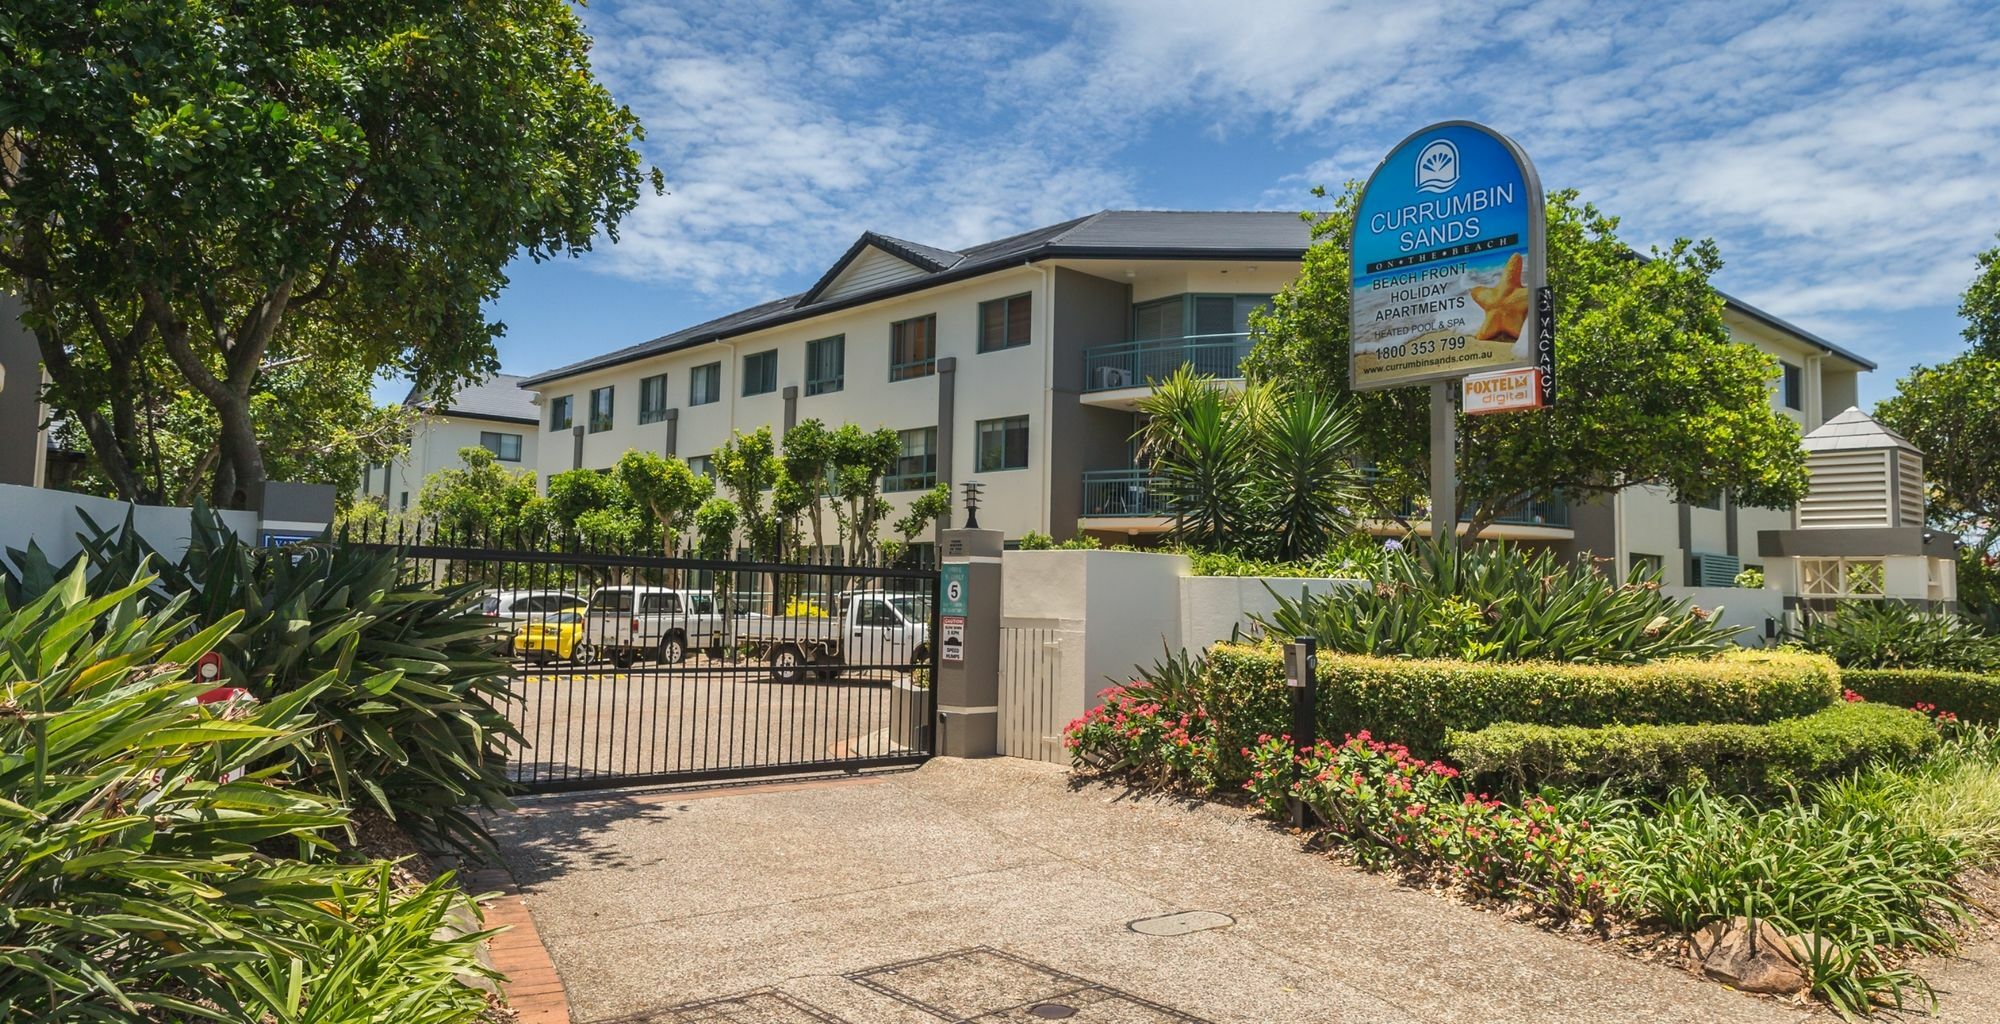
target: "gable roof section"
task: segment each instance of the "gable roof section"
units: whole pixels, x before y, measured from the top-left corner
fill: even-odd
[[[955,251],[926,246],[873,232],[865,232],[808,291],[767,302],[681,330],[528,377],[521,384],[531,389],[566,378],[797,321],[1039,260],[1063,258],[1156,259],[1300,260],[1312,242],[1311,223],[1296,213],[1264,211],[1121,211],[1107,210]],[[830,288],[870,246],[903,261],[919,272],[849,291]],[[1876,364],[1722,292],[1729,307],[1868,370]]]
[[[534,393],[521,387],[525,378],[518,375],[496,374],[486,379],[460,389],[447,404],[423,403],[414,386],[403,401],[403,405],[423,408],[435,414],[478,419],[535,424],[539,422],[539,415],[534,403]]]

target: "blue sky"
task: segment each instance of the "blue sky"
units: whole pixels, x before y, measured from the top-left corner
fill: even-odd
[[[1397,0],[1390,3],[1104,0],[1075,3],[797,3],[780,0],[680,3],[599,0],[585,10],[599,76],[647,125],[646,157],[665,172],[671,195],[646,199],[609,243],[578,260],[517,264],[493,313],[509,327],[499,349],[505,370],[530,374],[807,286],[865,228],[953,248],[1103,208],[1302,209],[1311,186],[1364,176],[1390,144],[1425,123],[1463,116],[1510,133],[1535,158],[1547,188],[1573,187],[1623,221],[1623,236],[1642,247],[1683,235],[1716,237],[1728,262],[1718,286],[1880,362],[1862,397],[1872,405],[1911,364],[1946,359],[1961,348],[1956,298],[2000,227],[2000,9],[1990,0],[1771,3]]]

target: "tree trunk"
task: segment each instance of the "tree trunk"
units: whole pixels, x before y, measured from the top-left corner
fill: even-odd
[[[121,437],[113,423],[96,407],[75,411],[100,469],[120,499],[137,502],[141,496],[142,482],[127,454],[127,438]],[[76,371],[58,334],[52,328],[42,327],[34,331],[44,366],[52,379],[60,386],[77,390]]]

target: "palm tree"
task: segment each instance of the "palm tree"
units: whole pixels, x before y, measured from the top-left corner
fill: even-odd
[[[1205,550],[1239,550],[1250,535],[1256,439],[1251,418],[1239,410],[1246,403],[1254,408],[1262,400],[1232,395],[1213,385],[1212,380],[1183,366],[1140,401],[1139,410],[1148,418],[1137,436],[1141,443],[1139,456],[1152,470],[1153,484],[1173,522],[1170,540]]]
[[[1321,554],[1355,524],[1350,508],[1359,500],[1358,476],[1351,458],[1357,429],[1350,413],[1326,396],[1310,391],[1289,392],[1273,384],[1253,384],[1238,394],[1217,386],[1214,380],[1183,367],[1162,382],[1139,405],[1147,419],[1139,434],[1141,459],[1147,461],[1167,512],[1174,520],[1170,540],[1202,549],[1298,560]]]

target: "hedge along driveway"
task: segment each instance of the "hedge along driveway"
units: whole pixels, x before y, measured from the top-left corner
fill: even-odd
[[[1849,669],[1842,671],[1843,684],[1870,701],[1905,707],[1927,702],[1940,711],[1956,714],[1962,720],[1989,723],[2000,722],[2000,675],[1928,669]]]
[[[1828,657],[1789,651],[1731,651],[1710,659],[1673,659],[1639,665],[1421,660],[1324,653],[1319,657],[1318,716],[1321,737],[1334,738],[1364,730],[1407,746],[1416,757],[1441,757],[1449,730],[1477,730],[1500,722],[1587,726],[1626,724],[1762,723],[1811,714],[1837,703],[1841,692],[1840,671]],[[1201,685],[1206,709],[1225,731],[1220,740],[1225,773],[1242,770],[1236,753],[1262,735],[1287,732],[1290,717],[1281,650],[1274,645],[1222,645],[1212,647]]]

